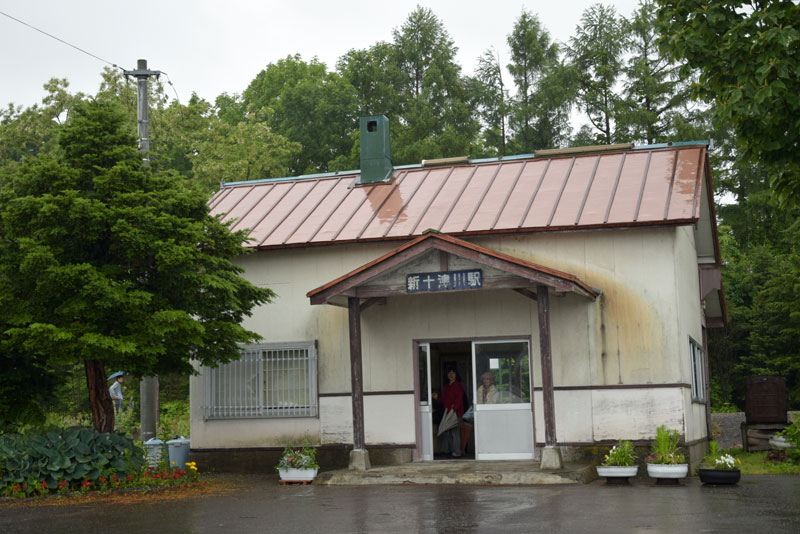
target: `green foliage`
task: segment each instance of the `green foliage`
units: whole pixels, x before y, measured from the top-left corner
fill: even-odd
[[[12,354],[30,354],[45,361],[69,364],[82,360],[97,360],[114,369],[124,369],[135,376],[194,373],[191,358],[206,366],[238,358],[238,345],[258,338],[239,324],[255,305],[269,301],[273,292],[245,282],[231,260],[242,253],[243,234],[234,232],[208,213],[205,194],[186,187],[175,176],[143,169],[133,136],[124,127],[124,117],[110,103],[90,102],[76,105],[59,138],[63,156],[58,160],[44,157],[25,162],[0,189],[0,279],[0,324],[5,325],[0,345]]]
[[[177,436],[190,437],[190,416],[189,412],[190,408],[189,402],[185,401],[172,401],[161,405],[159,423],[159,438],[165,441],[172,439]]]
[[[736,458],[729,453],[718,450],[718,445],[716,441],[709,441],[709,453],[703,458],[702,462],[707,469],[728,470],[737,469],[742,463],[740,459]]]
[[[47,488],[58,488],[60,480],[66,480],[68,484],[75,485],[84,480],[94,481],[111,473],[121,476],[138,473],[143,465],[143,451],[128,438],[114,434],[103,434],[83,427],[72,427],[31,435],[8,434],[0,436],[0,462],[3,466],[0,488],[33,482],[40,487],[44,481]]]
[[[306,438],[301,447],[297,447],[289,443],[284,450],[281,458],[279,462],[276,466],[276,470],[295,468],[300,469],[318,469],[319,465],[316,461],[316,450]]]
[[[517,90],[511,105],[510,116],[510,125],[513,132],[513,152],[530,153],[535,150],[557,147],[566,141],[569,133],[569,115],[572,93],[570,72],[560,62],[560,47],[551,40],[549,33],[542,25],[537,16],[523,9],[507,39],[510,50],[510,61],[508,68]]]
[[[587,115],[594,131],[596,144],[610,144],[618,142],[616,116],[622,104],[622,96],[617,90],[616,86],[623,69],[623,55],[629,46],[629,39],[623,29],[624,25],[618,17],[614,7],[601,4],[594,4],[585,10],[575,34],[570,41],[569,54],[578,78],[578,101],[581,108]]]
[[[604,466],[631,466],[635,465],[636,457],[632,443],[626,440],[619,440],[617,444],[610,449],[609,453],[604,456],[604,460],[601,465]]]
[[[676,59],[686,61],[683,73],[695,68],[701,74],[693,89],[698,98],[717,101],[716,114],[734,127],[738,140],[737,145],[743,158],[750,163],[762,163],[768,171],[772,189],[782,201],[794,203],[800,201],[800,158],[797,147],[800,143],[800,99],[796,98],[800,90],[800,5],[790,1],[775,2],[731,0],[658,0],[662,49]]]
[[[679,453],[679,435],[677,430],[668,431],[664,425],[660,425],[657,429],[656,437],[651,447],[651,454],[644,460],[648,463],[661,464],[681,464],[685,463],[685,459],[683,455]]]

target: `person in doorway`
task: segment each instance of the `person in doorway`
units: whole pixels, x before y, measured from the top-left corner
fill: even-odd
[[[458,424],[444,432],[445,442],[449,451],[453,457],[460,457],[462,449],[460,435],[460,426],[464,412],[464,390],[457,372],[454,368],[449,368],[447,372],[448,383],[443,386],[442,393],[442,399],[445,410],[450,410],[454,411],[458,419]]]
[[[123,382],[124,380],[122,375],[116,377],[113,383],[109,388],[109,395],[112,399],[114,403],[115,409],[115,413],[119,414],[124,408]]]
[[[492,372],[486,371],[481,376],[481,384],[477,389],[476,400],[478,404],[493,404],[497,403],[498,395],[498,391],[495,385],[493,384],[494,376]]]

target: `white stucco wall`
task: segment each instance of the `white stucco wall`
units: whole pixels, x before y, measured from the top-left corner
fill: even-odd
[[[697,272],[691,228],[682,227],[485,237],[473,240],[476,244],[546,266],[570,272],[604,293],[596,302],[574,294],[551,296],[551,330],[555,386],[620,386],[689,383],[688,334],[701,341]],[[325,396],[350,393],[350,377],[347,310],[329,305],[311,306],[304,294],[399,246],[387,243],[284,250],[254,253],[239,260],[251,282],[273,289],[278,295],[273,303],[260,307],[244,324],[271,342],[318,340],[320,418],[283,420],[203,421],[200,402],[192,402],[192,448],[228,446],[282,446],[292,431],[326,443],[348,443],[353,439],[349,396]],[[415,442],[414,371],[413,340],[472,339],[482,337],[530,337],[535,385],[540,386],[537,303],[510,290],[485,290],[472,292],[427,294],[389,298],[387,304],[373,306],[362,313],[362,341],[365,400],[365,430],[367,443],[406,444]],[[557,438],[565,442],[589,442],[605,439],[647,439],[655,434],[655,427],[663,423],[687,433],[688,440],[701,435],[697,408],[686,388],[675,387],[658,389],[600,389],[555,391]],[[535,393],[536,441],[544,441],[540,392]],[[192,379],[192,399],[202,399],[202,380]],[[380,391],[409,392],[395,395],[368,395]],[[425,272],[424,261],[418,265],[410,272]],[[236,431],[235,443],[226,439],[230,431]]]

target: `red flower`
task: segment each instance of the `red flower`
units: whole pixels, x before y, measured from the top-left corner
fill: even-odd
[[[43,480],[41,483],[42,488],[43,488],[47,489],[48,487],[47,482]]]
[[[129,482],[133,480],[134,479],[134,475],[128,475],[127,477],[127,481],[129,481]]]
[[[104,477],[103,476],[99,477],[100,484],[101,483],[106,483],[107,479]]]
[[[58,489],[63,489],[67,484],[67,483],[66,479],[61,479],[59,482]]]
[[[118,478],[116,474],[112,474],[111,478],[114,482],[118,481]]]

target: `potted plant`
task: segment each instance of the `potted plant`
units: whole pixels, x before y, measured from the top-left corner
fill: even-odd
[[[717,442],[713,441],[708,443],[710,449],[708,455],[704,457],[701,468],[697,471],[700,479],[703,484],[736,484],[740,479],[740,471],[736,466],[742,463],[738,458],[735,458],[729,454],[718,451]]]
[[[636,475],[638,471],[638,467],[635,463],[636,458],[634,452],[633,446],[630,441],[619,440],[617,444],[610,449],[609,453],[604,456],[604,460],[601,465],[596,467],[598,475],[602,477],[606,477],[607,484],[627,484],[629,478]]]
[[[660,485],[677,485],[680,478],[686,477],[688,473],[688,466],[683,455],[679,453],[679,436],[677,430],[669,431],[662,424],[657,430],[656,438],[651,447],[651,454],[645,459],[649,476],[656,479],[656,483]]]
[[[316,461],[316,450],[308,440],[304,440],[301,447],[295,447],[290,444],[287,445],[276,468],[280,476],[281,480],[288,481],[304,482],[313,480],[316,476],[319,470],[319,466]]]

